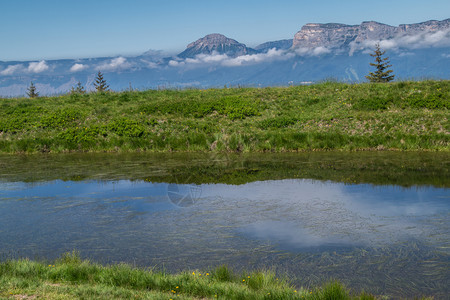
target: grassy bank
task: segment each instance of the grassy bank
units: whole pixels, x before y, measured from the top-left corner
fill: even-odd
[[[424,81],[420,82],[399,82],[387,84],[347,84],[330,82],[306,86],[270,88],[245,88],[194,90],[132,91],[117,93],[70,95],[32,99],[0,99],[0,152],[7,153],[28,152],[105,151],[231,151],[235,152],[325,150],[391,149],[402,150],[437,150],[448,151],[450,143],[450,126],[448,121],[450,104],[450,81]]]
[[[352,293],[343,286],[337,282],[331,282],[319,288],[297,288],[290,285],[287,279],[278,278],[275,274],[270,271],[235,274],[226,267],[219,267],[210,271],[200,271],[196,270],[172,275],[153,271],[133,268],[127,265],[102,266],[79,258],[78,253],[67,253],[51,264],[32,261],[25,259],[9,261],[0,263],[0,297],[8,299],[33,299],[37,298],[52,299],[220,299],[369,299],[377,299],[373,296],[365,293]]]

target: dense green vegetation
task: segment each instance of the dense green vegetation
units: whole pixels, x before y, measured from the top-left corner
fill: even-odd
[[[278,278],[276,274],[270,271],[236,274],[224,266],[209,270],[201,271],[197,270],[175,274],[170,274],[134,268],[126,264],[107,266],[103,266],[81,259],[75,251],[64,255],[59,259],[51,263],[37,262],[26,259],[12,260],[0,263],[0,297],[20,299],[33,299],[37,298],[54,299],[318,299],[377,299],[373,296],[363,292],[358,294],[352,293],[343,286],[337,282],[330,282],[319,288],[297,288],[291,285],[288,279]]]
[[[374,150],[392,149],[407,150],[449,150],[450,136],[450,126],[448,121],[450,101],[450,81],[424,81],[420,82],[400,82],[385,84],[349,84],[329,82],[307,86],[268,88],[234,88],[230,89],[137,91],[76,94],[28,99],[0,99],[0,152],[9,153],[27,152],[106,151],[223,151],[232,152],[326,150],[334,149],[345,150],[369,149]]]

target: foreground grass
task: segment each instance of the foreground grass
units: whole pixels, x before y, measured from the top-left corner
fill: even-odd
[[[377,299],[366,293],[351,295],[347,289],[337,282],[330,282],[322,287],[313,289],[297,289],[289,284],[287,280],[279,278],[272,272],[257,272],[237,275],[232,273],[227,267],[219,267],[209,273],[197,271],[186,272],[173,275],[147,270],[133,268],[127,265],[116,265],[107,267],[81,260],[75,252],[64,255],[53,264],[40,263],[24,259],[0,263],[0,297],[9,298],[32,299],[36,298],[55,299],[162,299],[310,299]]]
[[[132,91],[117,93],[94,93],[82,95],[77,94],[33,99],[0,99],[0,153],[17,153],[83,151],[225,151],[234,152],[326,150],[357,150],[361,149],[380,150],[388,149],[403,150],[437,150],[448,151],[450,143],[450,126],[448,121],[450,104],[450,81],[423,81],[419,82],[400,82],[385,84],[349,84],[329,82],[307,86],[268,88],[245,88],[196,90]]]

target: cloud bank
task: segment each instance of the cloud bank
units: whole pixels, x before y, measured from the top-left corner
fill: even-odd
[[[374,49],[375,44],[379,43],[380,47],[384,50],[412,49],[417,49],[439,47],[450,47],[450,28],[448,29],[434,32],[426,31],[413,35],[400,35],[391,39],[379,40],[367,40],[360,43],[354,42],[350,43],[350,50],[349,54],[352,55],[355,51],[359,51],[369,49]]]
[[[5,69],[0,72],[1,75],[11,75],[23,73],[40,73],[45,71],[49,69],[49,67],[45,60],[41,60],[43,61],[35,62],[30,62],[26,68],[23,64],[11,65],[10,65]]]
[[[27,70],[31,73],[40,73],[49,69],[49,67],[44,60],[43,61],[37,62],[30,62]]]
[[[303,47],[295,49],[295,53],[299,56],[320,56],[326,54],[331,53],[331,50],[325,47],[321,46],[313,48],[303,48]]]
[[[70,72],[78,72],[83,70],[89,67],[86,65],[81,64],[77,63],[76,63],[70,68]]]
[[[10,65],[5,69],[0,72],[1,75],[12,75],[19,72],[24,70],[25,69],[23,65],[21,64],[17,64],[19,65]]]
[[[97,68],[94,69],[101,71],[115,71],[127,69],[133,66],[128,62],[126,58],[122,57],[118,57],[113,59],[112,58],[109,62],[105,62],[95,67]]]
[[[211,64],[228,67],[233,67],[257,64],[265,62],[280,61],[289,59],[295,56],[294,53],[283,50],[270,49],[268,52],[249,55],[244,55],[236,57],[230,57],[225,54],[218,54],[217,52],[210,55],[204,54],[200,54],[193,58],[189,58],[182,60],[173,60],[169,61],[169,66],[173,67],[190,66],[200,65]]]

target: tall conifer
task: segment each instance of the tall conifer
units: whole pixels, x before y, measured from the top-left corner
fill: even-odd
[[[386,51],[382,51],[378,42],[375,46],[376,48],[373,54],[369,54],[375,58],[375,63],[370,63],[371,66],[376,67],[376,72],[370,72],[369,75],[365,76],[370,82],[388,82],[394,79],[395,75],[391,75],[393,72],[393,70],[389,69],[392,65],[389,64],[390,62],[388,57],[382,58]]]
[[[39,93],[37,91],[35,86],[33,82],[31,82],[31,83],[27,90],[27,95],[31,98],[35,98],[39,96]]]
[[[103,76],[103,74],[99,71],[95,80],[94,85],[94,86],[98,92],[105,92],[109,90],[109,86],[106,82],[106,81]]]

